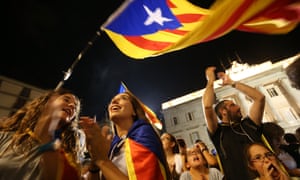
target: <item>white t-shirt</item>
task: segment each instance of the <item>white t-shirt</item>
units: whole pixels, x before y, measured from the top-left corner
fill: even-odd
[[[180,174],[181,173],[183,168],[183,164],[182,159],[180,154],[175,154],[174,160],[175,162],[175,169],[177,174]]]
[[[222,180],[224,176],[217,168],[209,168],[209,180]],[[189,171],[185,171],[181,174],[180,179],[181,180],[192,180],[192,177]]]
[[[122,172],[128,176],[127,168],[126,163],[125,157],[124,146],[122,146],[118,154],[113,157],[112,160],[113,164],[115,164]]]

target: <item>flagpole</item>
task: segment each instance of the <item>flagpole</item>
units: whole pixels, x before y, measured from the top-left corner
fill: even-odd
[[[82,57],[93,44],[101,34],[100,31],[96,31],[96,33],[94,37],[89,41],[88,42],[84,49],[82,50],[72,64],[67,71],[68,72],[64,72],[64,76],[62,80],[58,83],[55,89],[55,91],[61,88],[64,84],[66,80],[68,80],[71,75],[73,71],[73,70],[77,64],[81,59]]]

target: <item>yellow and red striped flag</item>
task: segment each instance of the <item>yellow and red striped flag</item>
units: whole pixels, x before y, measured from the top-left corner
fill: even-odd
[[[287,33],[294,29],[298,25],[300,18],[300,5],[299,0],[226,0],[217,1],[208,9],[201,8],[192,4],[186,0],[126,0],[122,6],[114,13],[107,20],[101,27],[108,35],[118,48],[126,55],[135,59],[141,59],[156,56],[175,51],[197,44],[213,40],[222,36],[234,30],[247,31],[245,32],[272,34],[282,34]]]

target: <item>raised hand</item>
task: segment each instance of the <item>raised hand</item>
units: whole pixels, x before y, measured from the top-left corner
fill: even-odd
[[[81,117],[79,123],[82,128],[84,131],[86,136],[86,140],[87,148],[93,161],[103,160],[107,160],[108,158],[108,153],[110,145],[111,140],[110,142],[105,136],[103,136],[101,129],[94,119],[89,117]]]

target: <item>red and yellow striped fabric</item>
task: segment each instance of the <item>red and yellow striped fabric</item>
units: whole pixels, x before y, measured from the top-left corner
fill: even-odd
[[[126,162],[128,171],[129,179],[135,180],[144,179],[166,180],[165,168],[158,159],[156,154],[149,149],[142,145],[128,138],[125,142],[125,146]]]
[[[278,34],[288,33],[298,25],[300,19],[299,0],[227,0],[217,1],[208,9],[198,7],[185,0],[166,0],[164,5],[160,0],[132,0],[113,14],[105,24],[100,27],[105,31],[118,48],[126,55],[135,59],[142,59],[160,55],[174,51],[180,50],[189,46],[213,40],[222,36],[234,30],[238,30],[255,33]],[[109,27],[114,25],[114,28]]]

